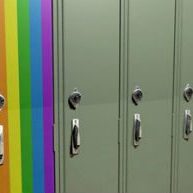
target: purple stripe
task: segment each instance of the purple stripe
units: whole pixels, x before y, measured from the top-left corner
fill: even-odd
[[[42,0],[42,35],[43,57],[43,81],[44,87],[43,85],[44,99],[44,147],[45,167],[45,193],[54,193],[54,163],[53,130],[53,78],[53,62],[52,37],[52,0]]]

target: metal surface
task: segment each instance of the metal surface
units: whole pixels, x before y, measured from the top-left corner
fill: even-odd
[[[54,2],[55,59],[55,100],[55,138],[56,172],[56,192],[81,193],[93,192],[152,193],[180,193],[185,192],[189,193],[193,191],[192,177],[193,178],[191,166],[193,162],[192,150],[193,142],[191,136],[187,142],[184,138],[188,138],[191,130],[190,113],[193,109],[191,104],[193,79],[192,78],[193,70],[192,63],[193,59],[192,52],[193,48],[192,17],[193,2],[186,0],[174,0],[170,1],[164,0],[131,1],[124,0],[120,2],[120,7],[118,1],[102,0],[96,1],[79,0],[81,1],[59,0]],[[73,127],[70,121],[77,116],[81,121],[81,154],[72,158],[69,152]],[[74,112],[69,107],[68,98],[74,87],[78,87],[82,92],[87,93],[82,99],[81,104]],[[140,132],[134,132],[140,127],[135,125],[138,115],[133,123],[133,115],[137,115],[136,112],[143,117],[143,136],[142,145],[136,148],[141,138]],[[120,28],[120,51],[119,48],[119,24]],[[184,114],[186,108],[191,111]],[[140,95],[134,95],[140,90]],[[121,12],[119,21],[119,7]],[[135,87],[137,92],[132,92]],[[135,85],[140,85],[143,91],[139,87]],[[120,107],[118,111],[118,100]]]
[[[177,15],[177,25],[176,34],[177,38],[176,43],[177,41],[176,48],[176,55],[177,59],[176,64],[176,69],[178,73],[177,81],[176,86],[179,92],[182,93],[185,87],[188,82],[190,86],[193,85],[193,67],[192,63],[193,59],[193,17],[193,1],[187,0],[178,0],[177,3],[178,10]],[[180,193],[185,192],[183,193],[188,193],[193,192],[193,185],[192,181],[193,177],[193,170],[192,166],[193,160],[193,156],[192,152],[193,146],[193,139],[191,136],[188,141],[184,140],[183,136],[184,128],[184,112],[187,108],[193,113],[193,108],[192,101],[188,103],[185,100],[181,93],[179,94],[175,96],[178,97],[178,103],[175,105],[178,105],[178,111],[176,112],[177,122],[176,128],[178,132],[177,134],[176,141],[177,146],[176,149],[177,154],[175,158],[178,160],[176,168],[176,172],[178,175],[176,179],[176,188],[175,192]]]
[[[57,191],[62,192],[75,193],[73,192],[84,193],[97,192],[104,193],[109,192],[114,193],[118,193],[118,166],[119,162],[118,145],[119,95],[119,2],[115,0],[90,0],[92,1],[83,0],[77,1],[65,0],[63,1],[58,1],[57,8],[58,25],[55,36],[57,56],[55,69],[58,71],[54,72],[58,79],[55,83],[56,89],[55,91],[58,103],[56,107],[57,111],[55,121],[58,131],[55,131],[55,142],[60,144],[58,149],[56,144],[56,148],[59,153],[59,160],[56,161],[60,171],[56,167],[56,173],[60,175],[60,184],[57,183]],[[69,149],[71,142],[71,121],[76,116],[81,122],[81,151],[79,155],[72,158],[70,154]],[[81,105],[74,112],[69,108],[68,99],[69,95],[75,87],[79,88],[85,95],[81,101]],[[110,75],[107,73],[110,68]]]
[[[129,95],[132,96],[132,89],[139,84],[145,94],[142,101],[139,106],[134,105],[132,100],[129,100],[127,108],[128,112],[127,129],[127,173],[126,177],[127,181],[126,190],[127,193],[157,193],[170,192],[170,183],[171,175],[170,171],[171,165],[171,144],[172,122],[173,71],[174,31],[175,0],[168,1],[168,0],[145,0],[129,0],[128,21],[127,27],[126,25],[128,40],[128,49],[127,53],[128,61],[128,71],[127,86]],[[133,147],[133,116],[137,111],[143,118],[142,122],[143,130],[143,137],[142,144],[137,148]]]
[[[52,76],[53,72],[52,41],[52,0],[2,0],[0,3],[0,93],[1,94],[0,101],[0,124],[3,125],[3,132],[4,144],[1,143],[1,152],[4,151],[4,160],[3,164],[0,168],[0,192],[7,193],[13,192],[18,193],[24,192],[27,193],[38,192],[45,193],[55,193],[53,136],[53,80]]]
[[[53,1],[53,30],[54,40],[53,38],[54,45],[53,49],[54,53],[54,141],[55,163],[55,192],[57,193],[64,192],[64,176],[62,171],[64,171],[64,157],[60,156],[63,151],[62,144],[63,146],[63,123],[62,118],[64,115],[62,110],[63,106],[63,96],[64,94],[62,86],[59,85],[63,84],[61,73],[62,75],[63,71],[61,68],[62,64],[62,59],[63,57],[61,53],[62,51],[62,38],[58,39],[61,35],[62,29],[62,16],[61,18],[62,12],[62,0],[57,0],[59,1]]]

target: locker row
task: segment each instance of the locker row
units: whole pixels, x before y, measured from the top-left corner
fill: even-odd
[[[193,80],[192,76],[193,70],[193,18],[193,2],[186,0],[149,0],[145,1],[127,0],[120,1],[114,0],[87,0],[75,1],[65,0],[56,2],[54,6],[57,11],[54,15],[55,27],[55,54],[58,54],[55,60],[55,77],[59,77],[55,84],[55,95],[57,99],[55,109],[57,113],[55,127],[57,128],[56,139],[60,144],[57,156],[61,158],[56,164],[60,170],[55,170],[60,177],[56,187],[59,192],[78,193],[95,192],[160,193],[193,193],[193,159],[192,150],[193,146],[192,125],[193,102],[192,98],[193,92]],[[78,100],[71,101],[73,94],[77,95]],[[75,103],[75,108],[71,108]]]

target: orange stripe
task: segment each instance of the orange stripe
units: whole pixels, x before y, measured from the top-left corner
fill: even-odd
[[[4,129],[4,144],[5,152],[4,163],[1,167],[0,165],[0,193],[10,193],[9,184],[9,161],[8,134],[8,116],[7,101],[6,99],[6,104],[3,110],[1,111],[0,112],[0,124],[3,125]],[[0,0],[0,94],[2,94],[7,100],[7,91],[6,84],[7,86],[6,79],[7,81],[6,74],[6,62],[5,35],[5,27],[4,8],[4,0]]]

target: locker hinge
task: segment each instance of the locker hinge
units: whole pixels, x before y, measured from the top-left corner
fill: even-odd
[[[121,134],[121,130],[120,129],[121,127],[120,122],[121,124],[121,120],[122,119],[118,118],[118,144],[120,144],[121,138],[120,140]]]
[[[53,125],[53,137],[54,147],[53,145],[54,149],[54,152],[58,151],[57,150],[57,143],[56,136],[57,138],[56,131],[56,127],[54,123]]]

